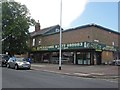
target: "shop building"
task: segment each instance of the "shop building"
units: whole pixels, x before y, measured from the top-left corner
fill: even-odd
[[[98,65],[100,64],[109,62],[115,59],[120,59],[120,33],[116,32],[104,27],[94,24],[88,24],[90,25],[86,25],[78,27],[65,30],[62,29],[62,63],[69,63],[87,65],[93,65],[97,64]],[[30,44],[30,46],[32,49],[31,55],[33,59],[33,62],[41,62],[58,63],[59,61],[59,33],[60,27],[61,26],[57,25],[42,29],[40,29],[40,23],[37,23],[35,27],[35,31],[31,33]]]

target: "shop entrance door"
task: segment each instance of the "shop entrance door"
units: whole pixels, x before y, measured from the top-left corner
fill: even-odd
[[[77,57],[76,61],[77,59],[77,64],[88,65],[90,65],[90,52],[77,52]]]
[[[101,64],[101,52],[96,52],[96,64],[99,65]]]

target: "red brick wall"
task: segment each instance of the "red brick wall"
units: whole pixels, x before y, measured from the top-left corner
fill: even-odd
[[[91,41],[92,39],[91,32],[91,28],[84,28],[80,30],[75,30],[63,32],[62,35],[62,43],[69,43],[78,42],[87,41]],[[48,45],[59,44],[59,34],[53,34],[55,35],[44,36],[42,39],[42,44],[44,45]]]
[[[89,41],[99,40],[100,43],[103,43],[108,45],[112,45],[112,42],[114,42],[116,47],[117,45],[118,47],[118,43],[120,47],[120,43],[117,42],[120,42],[120,39],[119,39],[117,34],[111,32],[111,33],[107,31],[103,30],[99,29],[101,28],[93,27],[86,27],[88,28],[84,28],[76,30],[67,31],[62,33],[62,43],[72,43],[76,42]],[[38,43],[40,38],[42,39],[41,44],[42,45],[50,45],[59,44],[59,32],[58,34],[54,34],[46,36],[40,37],[42,36],[37,36],[36,39],[36,45],[40,45]],[[32,44],[32,38],[31,40],[31,46]],[[119,36],[120,38],[120,35]]]
[[[117,45],[118,47],[118,35],[114,33],[103,30],[99,29],[100,28],[93,27],[92,31],[93,35],[93,39],[95,40],[96,39],[100,41],[100,42],[108,45],[112,45],[112,42],[114,42],[116,47]]]

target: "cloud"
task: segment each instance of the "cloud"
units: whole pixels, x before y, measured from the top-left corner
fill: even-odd
[[[60,0],[29,0],[31,1],[25,0],[14,0],[20,2],[21,2],[21,3],[26,5],[30,11],[31,15],[36,21],[39,20],[41,24],[41,28],[43,28],[53,25],[60,24]],[[76,19],[77,17],[81,15],[84,10],[86,5],[88,1],[89,0],[62,0],[62,27],[64,28],[69,27],[70,23]]]
[[[72,22],[73,21],[77,18],[82,14],[84,10],[88,0],[63,0],[63,25],[64,27],[68,27]]]
[[[119,0],[89,0],[89,2],[119,2]]]

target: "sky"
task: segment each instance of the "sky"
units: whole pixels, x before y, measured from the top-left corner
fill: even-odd
[[[102,26],[113,30],[118,31],[118,0],[62,0],[62,24],[62,28],[66,29],[84,25],[94,23]],[[41,29],[44,28],[55,25],[60,24],[60,2],[61,0],[29,0],[31,1],[25,0],[14,0],[16,1],[26,5],[30,12],[32,17],[37,21],[39,20],[39,21],[41,25]],[[30,30],[30,32],[34,31],[34,27],[31,27]]]
[[[86,6],[86,8],[84,12],[69,25],[72,27],[73,27],[81,25],[94,23],[98,25],[100,25],[107,28],[117,31],[118,31],[118,3],[114,2],[89,2]]]

